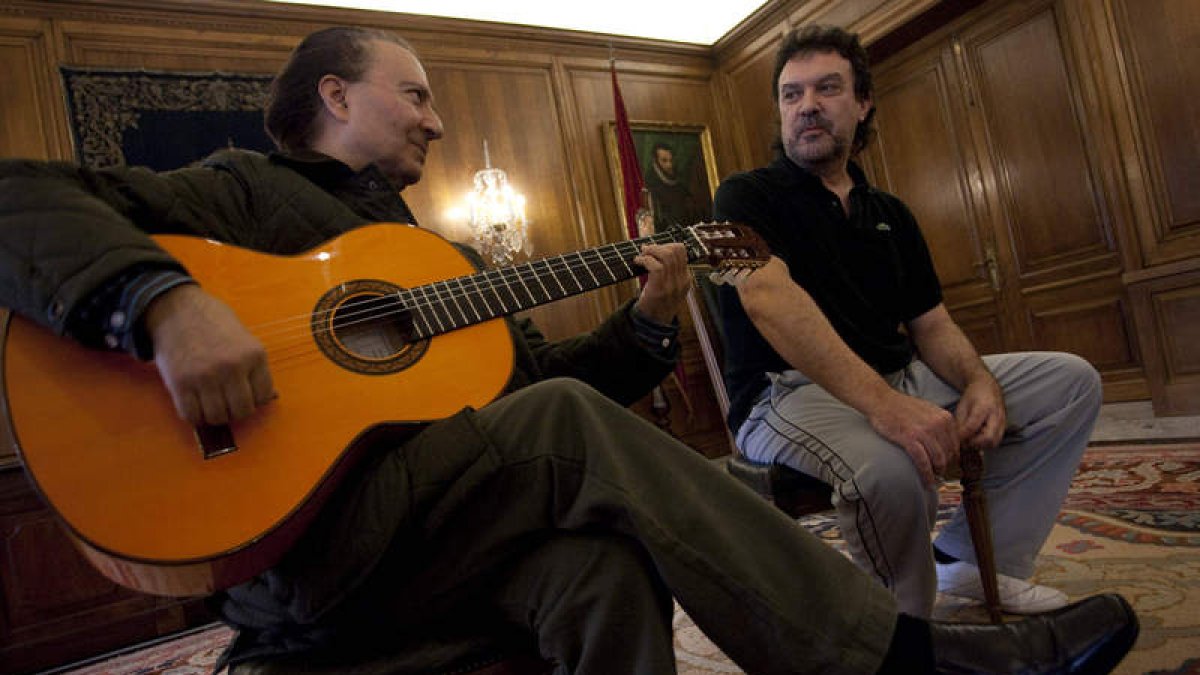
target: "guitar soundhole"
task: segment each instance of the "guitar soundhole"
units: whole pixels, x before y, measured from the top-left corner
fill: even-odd
[[[398,294],[400,287],[379,280],[357,280],[344,283],[326,292],[314,308],[311,326],[314,338],[324,354],[341,367],[363,374],[389,374],[404,370],[417,361],[427,351],[429,340],[412,340],[412,314],[404,305]]]

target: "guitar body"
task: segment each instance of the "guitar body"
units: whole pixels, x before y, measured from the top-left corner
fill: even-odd
[[[266,255],[193,237],[163,236],[155,239],[181,261],[206,290],[225,301],[266,347],[278,398],[229,428],[236,450],[222,454],[207,452],[190,426],[178,418],[153,364],[84,348],[18,316],[12,318],[4,348],[3,375],[13,434],[24,464],[40,492],[63,519],[93,564],[114,581],[143,591],[167,595],[203,594],[238,583],[271,566],[294,542],[355,456],[355,440],[380,423],[430,421],[444,418],[467,406],[481,407],[500,395],[514,368],[511,338],[503,320],[494,319],[403,345],[388,330],[332,330],[331,316],[350,326],[354,301],[476,272],[448,242],[428,231],[401,225],[378,224],[361,227],[296,257]]]

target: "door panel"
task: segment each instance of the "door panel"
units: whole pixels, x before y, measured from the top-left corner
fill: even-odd
[[[999,303],[999,274],[991,265],[995,247],[984,215],[977,205],[986,203],[974,196],[979,182],[979,165],[971,147],[961,87],[952,50],[944,45],[920,52],[907,60],[888,64],[876,78],[876,138],[861,159],[879,187],[902,198],[916,217],[929,246],[944,292],[946,305],[983,352],[1002,349],[1012,328],[1005,326]]]
[[[1109,227],[1100,204],[1083,137],[1053,10],[1047,9],[1014,26],[997,27],[995,34],[964,42],[978,79],[981,109],[995,169],[996,197],[1002,202],[1005,227],[1015,265],[1024,282],[1035,282],[1047,275],[1072,275],[1071,265],[1099,256],[1110,258],[1108,265],[1116,264]]]

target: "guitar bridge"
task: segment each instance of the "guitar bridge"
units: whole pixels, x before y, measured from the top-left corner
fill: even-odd
[[[202,425],[194,428],[194,433],[204,459],[212,459],[236,451],[238,448],[231,429],[228,425]]]

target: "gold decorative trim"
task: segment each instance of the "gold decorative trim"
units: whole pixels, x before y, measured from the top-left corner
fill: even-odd
[[[77,157],[81,164],[94,168],[125,164],[121,138],[128,129],[137,129],[140,113],[144,111],[181,111],[202,112],[263,110],[271,76],[217,73],[127,71],[62,67],[68,114]]]

